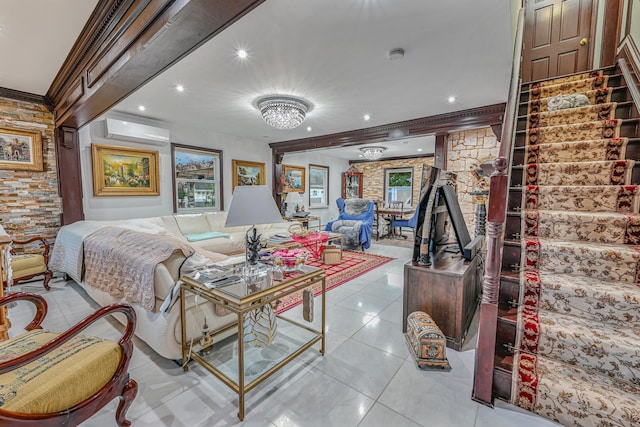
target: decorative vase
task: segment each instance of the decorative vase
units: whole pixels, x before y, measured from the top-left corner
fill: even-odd
[[[267,304],[257,309],[249,312],[245,315],[243,323],[243,333],[245,342],[248,346],[261,347],[266,347],[272,342],[276,335],[277,331],[276,314],[271,304]]]

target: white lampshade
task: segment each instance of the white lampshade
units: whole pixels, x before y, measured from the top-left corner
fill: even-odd
[[[265,185],[252,186],[237,186],[233,193],[225,224],[225,227],[232,226],[239,226],[278,223],[283,222],[282,217],[272,196],[269,188]]]

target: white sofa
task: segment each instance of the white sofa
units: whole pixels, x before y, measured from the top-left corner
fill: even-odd
[[[229,256],[240,253],[244,255],[245,234],[249,227],[233,227],[225,228],[226,212],[217,212],[191,215],[175,215],[114,221],[81,221],[62,227],[57,235],[50,262],[50,268],[54,271],[64,272],[81,285],[90,297],[102,306],[118,302],[126,302],[92,286],[83,279],[83,241],[91,233],[103,227],[115,226],[149,234],[149,239],[158,234],[170,234],[193,246],[209,251],[205,254],[211,262],[220,263],[230,262]],[[154,289],[156,302],[153,310],[148,310],[137,304],[133,304],[138,317],[136,335],[162,356],[171,359],[181,359],[181,340],[180,303],[175,301],[164,311],[160,310],[164,302],[169,303],[178,289],[175,285],[183,271],[186,257],[180,252],[175,252],[169,258],[155,267],[154,274]],[[189,330],[187,334],[189,340],[200,337],[204,316],[212,331],[236,321],[236,315],[217,316],[213,304],[196,301],[192,298],[186,302]],[[290,224],[285,222],[278,224],[257,225],[258,232],[265,238],[286,231]]]

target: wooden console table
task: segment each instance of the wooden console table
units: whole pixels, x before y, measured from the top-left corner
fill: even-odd
[[[411,261],[405,264],[404,271],[403,316],[403,332],[407,331],[407,316],[413,311],[424,311],[431,316],[447,338],[447,346],[459,351],[463,344],[468,329],[476,309],[478,301],[477,272],[478,255],[471,261],[465,261],[459,253],[453,254],[441,251],[437,256],[433,257],[431,266],[421,266]]]

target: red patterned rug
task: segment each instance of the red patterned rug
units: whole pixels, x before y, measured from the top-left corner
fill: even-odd
[[[342,261],[340,264],[332,265],[324,265],[320,259],[315,259],[307,260],[307,265],[315,267],[321,268],[325,271],[326,279],[326,290],[328,291],[370,271],[394,259],[394,258],[371,254],[359,251],[343,250]],[[291,308],[296,306],[302,302],[302,291],[288,295],[280,300],[276,312],[281,313]],[[321,283],[317,283],[310,287],[316,297],[321,293]]]

